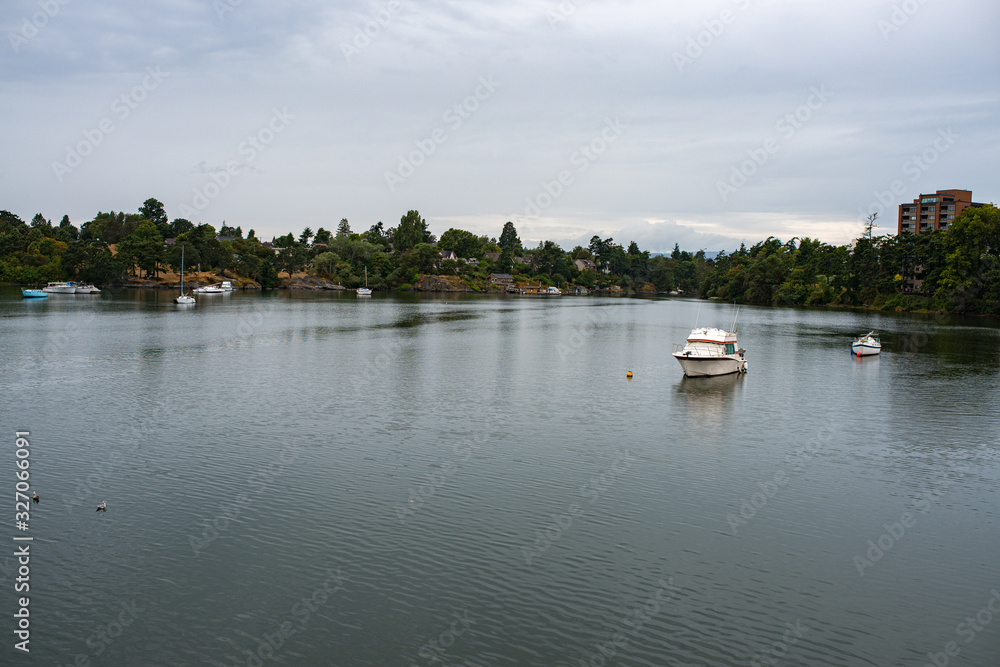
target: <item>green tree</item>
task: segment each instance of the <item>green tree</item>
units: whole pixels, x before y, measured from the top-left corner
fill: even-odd
[[[309,240],[313,237],[313,233],[310,227],[306,227],[300,235],[298,241],[302,244],[309,244]]]
[[[139,217],[147,220],[152,223],[160,230],[168,225],[168,219],[162,203],[153,198],[148,198],[138,210]]]
[[[332,239],[332,234],[327,230],[322,227],[318,229],[314,238],[314,244],[322,244],[329,245]]]
[[[170,224],[170,229],[169,231],[170,237],[175,238],[179,237],[183,233],[188,232],[194,229],[194,224],[188,220],[183,218],[175,218]]]
[[[436,247],[428,243],[418,243],[404,253],[399,265],[403,268],[414,269],[419,273],[428,274],[433,273],[440,258],[440,254]]]
[[[392,241],[394,253],[402,254],[420,244],[430,244],[434,240],[428,229],[426,222],[416,210],[411,210],[401,217],[399,226],[395,230]]]
[[[443,250],[451,250],[459,257],[465,258],[480,257],[482,254],[482,250],[484,241],[482,237],[477,236],[471,232],[464,230],[452,228],[443,233],[438,241],[438,247]]]
[[[507,221],[504,226],[498,243],[502,250],[507,250],[513,256],[517,256],[523,253],[521,242],[514,225],[511,221]]]
[[[342,236],[349,236],[352,232],[348,221],[345,217],[339,222],[336,235],[339,237]]]
[[[152,222],[144,221],[134,232],[120,242],[118,250],[126,257],[130,258],[144,271],[147,278],[154,278],[158,276],[159,263],[164,259],[163,238],[156,226]]]

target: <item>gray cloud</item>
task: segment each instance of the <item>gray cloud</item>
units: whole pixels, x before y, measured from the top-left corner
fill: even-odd
[[[9,41],[0,68],[7,103],[0,112],[6,157],[0,173],[4,207],[30,218],[35,212],[82,221],[107,208],[133,210],[149,196],[160,198],[174,217],[234,158],[244,165],[197,214],[200,221],[254,227],[262,236],[327,226],[346,216],[357,230],[380,220],[393,225],[406,210],[418,208],[438,234],[453,225],[496,236],[505,220],[514,220],[525,239],[553,238],[566,247],[599,234],[661,252],[674,246],[717,250],[767,237],[811,236],[838,243],[852,238],[859,213],[899,179],[909,200],[924,190],[970,188],[978,201],[998,198],[990,170],[998,147],[997,5],[987,0],[918,4],[912,14],[900,13],[902,3],[856,0],[832,4],[744,0],[696,4],[641,0],[486,3],[466,1],[430,2],[254,3],[234,0],[66,3],[25,41],[9,42],[40,9],[39,3],[18,0],[8,5],[3,25]],[[959,138],[918,174],[905,165],[948,129]],[[628,127],[581,168],[580,153],[617,117]],[[567,170],[573,178],[534,216],[529,205]],[[150,66],[169,73],[139,101],[130,98]],[[276,108],[294,115],[282,132],[267,137],[266,127]],[[90,152],[67,174],[53,167],[79,148]],[[269,140],[250,162],[240,148],[254,136]],[[386,173],[399,173],[401,161],[410,161],[414,171],[391,189]],[[482,76],[500,82],[493,93],[475,98]],[[87,149],[102,121],[112,122],[113,130]],[[813,89],[828,91],[827,100],[809,105]],[[895,209],[881,216],[888,232],[894,230]],[[130,114],[121,116],[123,95]]]

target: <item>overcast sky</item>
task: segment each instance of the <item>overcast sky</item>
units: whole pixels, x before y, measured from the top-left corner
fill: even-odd
[[[454,226],[495,237],[512,219],[526,245],[550,238],[568,249],[596,234],[653,251],[733,249],[742,241],[807,236],[841,244],[860,234],[862,213],[884,207],[881,232],[896,232],[896,204],[940,188],[971,189],[975,201],[998,201],[997,158],[1000,153],[1000,4],[993,0],[718,0],[694,3],[657,0],[354,1],[168,0],[124,1],[8,0],[3,5],[0,205],[27,220],[39,211],[56,223],[66,213],[76,225],[110,209],[133,212],[150,196],[164,202],[169,217],[256,230],[258,237],[334,227],[344,217],[360,232],[380,220],[393,227],[407,210],[418,209],[436,235]]]

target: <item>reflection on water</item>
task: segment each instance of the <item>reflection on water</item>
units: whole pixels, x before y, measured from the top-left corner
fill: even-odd
[[[1000,327],[995,321],[808,309],[743,308],[739,344],[748,350],[750,373],[687,379],[670,352],[698,321],[729,325],[731,306],[678,299],[528,299],[474,295],[377,294],[360,302],[353,293],[235,293],[182,312],[170,301],[173,292],[108,290],[91,298],[22,302],[19,290],[0,287],[0,373],[9,427],[31,431],[31,482],[44,501],[33,509],[33,620],[46,640],[31,651],[39,664],[255,664],[300,665],[556,665],[609,663],[635,665],[747,665],[780,640],[789,623],[809,629],[781,664],[919,666],[954,637],[954,625],[981,608],[996,583],[1000,474]],[[929,506],[861,578],[854,563],[928,489],[936,492]],[[91,638],[134,601],[139,616],[96,656]],[[962,648],[963,665],[994,665],[997,645],[987,633]],[[850,341],[873,329],[886,344],[881,357],[851,358]],[[0,556],[0,585],[10,586],[10,564]],[[92,511],[105,498],[108,513]]]

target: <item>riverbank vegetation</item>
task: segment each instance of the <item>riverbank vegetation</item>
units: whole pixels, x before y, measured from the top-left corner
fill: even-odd
[[[161,202],[149,198],[135,213],[101,212],[78,228],[65,216],[55,225],[39,213],[28,224],[12,212],[0,211],[0,282],[35,284],[59,280],[78,280],[103,285],[127,284],[140,278],[156,280],[166,268],[179,271],[183,245],[185,269],[215,270],[248,278],[267,288],[282,286],[302,270],[353,289],[363,283],[365,270],[373,289],[410,289],[428,275],[449,276],[448,285],[465,285],[471,291],[488,291],[490,273],[511,274],[515,283],[642,293],[677,291],[742,303],[802,305],[865,306],[876,308],[1000,314],[1000,211],[992,205],[967,209],[944,230],[902,235],[873,236],[870,232],[850,245],[834,246],[805,237],[782,241],[774,237],[712,257],[674,247],[670,254],[656,254],[594,235],[588,245],[566,250],[548,240],[531,249],[523,247],[512,222],[504,223],[498,237],[481,236],[462,229],[449,229],[436,240],[418,211],[408,211],[394,228],[379,223],[357,233],[345,218],[331,230],[309,228],[264,242],[252,231],[224,224],[218,229],[179,218],[169,221]]]

